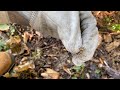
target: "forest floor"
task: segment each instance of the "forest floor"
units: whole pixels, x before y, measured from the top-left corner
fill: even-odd
[[[85,66],[81,65],[83,66],[77,67],[79,66],[74,66],[72,62],[71,61],[72,57],[70,53],[66,50],[61,41],[54,38],[45,38],[38,32],[34,30],[27,26],[17,25],[18,24],[14,24],[10,25],[16,29],[11,29],[11,32],[7,33],[8,34],[8,38],[11,42],[8,43],[10,48],[15,60],[15,63],[11,70],[4,75],[4,77],[9,78],[14,77],[20,79],[120,79],[120,28],[120,12],[118,11],[93,11],[93,15],[96,17],[100,34],[100,38],[101,42],[94,55],[93,59],[87,62]],[[5,46],[2,50],[0,46],[1,51],[8,50]]]

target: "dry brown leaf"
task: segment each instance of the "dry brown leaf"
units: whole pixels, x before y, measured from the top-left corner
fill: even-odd
[[[104,41],[107,42],[112,42],[112,39],[111,34],[107,34],[109,35],[104,35]]]
[[[14,71],[17,72],[21,72],[25,71],[29,69],[34,69],[35,67],[34,63],[32,62],[34,61],[27,61],[26,63],[22,64],[19,65],[14,67]]]
[[[11,45],[14,44],[19,44],[21,41],[20,36],[10,36],[10,38],[7,42],[7,44]]]
[[[120,52],[114,52],[113,56],[120,56]]]
[[[72,62],[70,60],[66,60],[68,61],[66,62],[70,64]]]
[[[98,48],[101,43],[103,38],[102,37],[100,33],[99,36],[98,46]]]
[[[11,72],[11,73],[8,72],[4,74],[3,77],[9,78],[14,77],[19,77],[20,74],[15,72]]]
[[[21,61],[20,62],[21,65],[26,63],[28,59],[27,57],[23,57]]]
[[[103,67],[103,64],[99,63],[101,64],[98,64],[98,67],[101,68]]]
[[[58,79],[60,74],[57,72],[49,68],[48,67],[44,73],[41,73],[41,77],[42,76],[46,79]]]
[[[90,79],[90,77],[89,73],[86,73],[87,78]]]
[[[32,39],[33,36],[34,35],[27,32],[23,32],[25,33],[22,35],[24,43],[27,43],[27,41]]]
[[[63,70],[70,75],[72,74],[70,70],[70,69],[65,66],[63,66]]]
[[[41,38],[43,38],[43,35],[38,31],[36,31],[36,34]]]
[[[117,35],[114,37],[120,39],[120,34],[118,35]]]
[[[10,78],[10,74],[8,72],[4,74],[3,77]]]
[[[22,44],[24,45],[24,50],[28,51],[27,52],[27,53],[24,54],[26,55],[30,54],[30,50],[26,44]]]
[[[120,45],[120,42],[119,41],[115,41],[107,45],[106,46],[106,50],[109,52],[116,48]]]

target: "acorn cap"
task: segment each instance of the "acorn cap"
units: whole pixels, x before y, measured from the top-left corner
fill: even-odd
[[[0,52],[0,75],[2,75],[6,73],[10,68],[13,63],[13,62],[12,58],[10,54],[6,52]]]

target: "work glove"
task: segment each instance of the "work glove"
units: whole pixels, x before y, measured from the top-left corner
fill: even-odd
[[[76,66],[81,66],[85,62],[91,60],[93,56],[96,49],[98,45],[98,30],[96,26],[96,20],[94,16],[92,15],[91,11],[18,11],[19,13],[27,19],[29,20],[31,27],[35,29],[36,30],[40,31],[44,36],[51,36],[60,39],[67,50],[68,51],[73,54],[72,61]]]

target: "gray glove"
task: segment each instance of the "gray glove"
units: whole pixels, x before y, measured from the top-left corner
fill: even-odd
[[[98,30],[96,26],[96,21],[94,17],[90,11],[28,11],[17,11],[27,19],[29,20],[31,26],[35,29],[40,31],[44,36],[48,36],[49,35],[53,37],[59,38],[62,42],[66,49],[73,54],[73,56],[72,60],[75,65],[79,66],[85,62],[91,59],[93,56],[98,44]],[[81,50],[82,47],[82,52]]]

